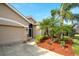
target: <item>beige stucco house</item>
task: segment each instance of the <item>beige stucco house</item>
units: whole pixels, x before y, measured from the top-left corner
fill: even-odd
[[[10,44],[14,43],[19,42],[27,41],[29,37],[34,38],[36,34],[35,35],[36,32],[36,27],[37,29],[36,25],[37,27],[37,22],[31,17],[26,17],[24,16],[17,10],[9,4],[7,4],[1,3],[0,6],[0,44]]]

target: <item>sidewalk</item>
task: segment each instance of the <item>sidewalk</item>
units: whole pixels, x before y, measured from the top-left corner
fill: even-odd
[[[28,42],[24,44],[23,43],[19,43],[15,45],[7,46],[0,46],[0,55],[5,56],[64,56],[59,54],[58,54],[54,52],[52,52],[48,50],[41,48],[34,44],[34,42]]]

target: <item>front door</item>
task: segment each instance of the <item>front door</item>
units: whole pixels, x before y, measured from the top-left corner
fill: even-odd
[[[29,37],[33,37],[33,25],[31,23],[29,26]]]

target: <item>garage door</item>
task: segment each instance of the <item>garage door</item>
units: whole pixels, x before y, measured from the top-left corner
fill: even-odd
[[[0,24],[0,44],[9,44],[21,41],[27,40],[26,29],[22,27],[9,26],[1,26]]]

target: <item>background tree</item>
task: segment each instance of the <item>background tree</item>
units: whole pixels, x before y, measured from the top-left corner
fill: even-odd
[[[42,20],[44,21],[40,22],[40,27],[44,35],[47,36],[45,35],[52,37],[54,36],[55,26],[58,24],[59,20],[55,20],[52,16],[52,18],[47,18]]]
[[[70,3],[72,4],[68,3],[63,3],[65,4],[61,4],[60,9],[57,9],[51,10],[51,14],[53,18],[54,17],[59,16],[58,20],[59,18],[61,21],[61,26],[60,24],[61,28],[61,36],[60,36],[62,40],[63,38],[63,34],[64,30],[63,32],[64,28],[63,30],[64,26],[64,21],[67,20],[73,20],[78,17],[72,13],[71,10],[71,9],[79,6],[79,4]]]
[[[46,18],[45,20],[44,18],[42,22],[40,22],[40,27],[42,30],[43,34],[49,36],[49,33],[50,21],[51,23],[50,19]]]

